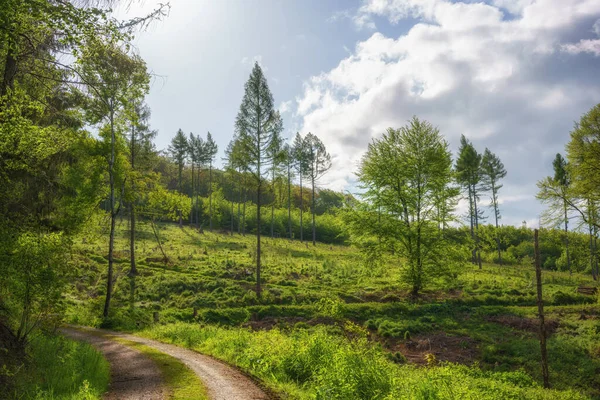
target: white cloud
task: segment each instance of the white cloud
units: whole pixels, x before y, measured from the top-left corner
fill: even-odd
[[[292,101],[290,100],[286,101],[282,101],[279,106],[278,109],[278,111],[282,114],[289,112],[291,108]]]
[[[596,41],[582,38],[590,32],[590,21],[600,17],[600,0],[526,0],[516,1],[496,0],[493,4],[452,2],[441,0],[366,0],[354,17],[372,23],[372,16],[386,17],[393,24],[408,16],[419,20],[405,35],[393,39],[377,32],[366,40],[358,43],[352,53],[331,70],[308,79],[304,85],[303,94],[297,97],[297,115],[302,119],[302,132],[312,131],[322,138],[333,157],[334,167],[322,181],[335,188],[349,187],[354,178],[353,174],[368,143],[390,126],[402,126],[413,114],[426,119],[440,128],[454,146],[462,133],[471,138],[481,151],[487,146],[502,158],[509,172],[502,199],[515,215],[503,222],[518,224],[524,219],[535,217],[539,212],[534,199],[536,181],[548,172],[549,160],[567,141],[572,122],[600,99],[600,85],[591,69],[571,71],[577,65],[576,52],[598,53]]]

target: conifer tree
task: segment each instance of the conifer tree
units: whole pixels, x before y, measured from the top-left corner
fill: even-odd
[[[491,206],[493,207],[495,220],[496,234],[496,239],[499,263],[502,265],[502,260],[499,233],[499,220],[501,216],[499,208],[498,195],[498,191],[504,186],[498,182],[505,177],[507,173],[501,160],[487,148],[486,148],[484,152],[481,164],[482,174],[482,180],[486,189],[491,191]]]
[[[213,226],[213,220],[212,197],[212,168],[213,162],[218,150],[218,147],[214,141],[210,132],[208,132],[207,137],[205,143],[205,147],[203,155],[205,161],[209,166],[209,228],[212,232]]]
[[[315,207],[315,197],[316,181],[322,177],[331,167],[331,158],[321,140],[315,135],[308,133],[304,140],[306,152],[306,165],[307,163],[306,176],[310,181],[312,189],[311,211],[312,215],[312,239],[313,245],[316,245]]]
[[[564,195],[563,197],[564,227],[565,235],[564,239],[567,263],[567,268],[571,273],[571,265],[569,251],[568,224],[568,204],[566,198],[566,194],[570,184],[567,168],[567,162],[560,153],[557,153],[553,162],[554,180]]]
[[[181,129],[179,129],[169,145],[168,150],[171,156],[176,163],[178,168],[178,190],[181,195],[182,193],[182,175],[186,160],[189,152],[187,139],[185,135]],[[179,210],[179,224],[182,228],[182,214]]]
[[[469,211],[471,236],[476,245],[472,252],[473,263],[478,264],[480,269],[482,268],[481,260],[478,231],[480,215],[477,205],[479,199],[479,195],[481,179],[481,156],[476,150],[470,141],[468,141],[462,134],[458,158],[456,162],[457,181],[466,189],[469,201]]]
[[[265,177],[269,170],[269,151],[275,132],[280,132],[282,123],[280,116],[274,111],[273,98],[262,70],[258,63],[255,64],[249,78],[245,85],[245,91],[235,123],[235,129],[241,143],[242,151],[245,155],[245,169],[250,172],[253,178],[257,192],[257,221],[256,234],[257,238],[256,253],[256,296],[261,297],[261,217],[262,193],[265,182]]]
[[[299,179],[300,201],[300,241],[303,242],[303,214],[304,210],[303,197],[303,182],[302,177],[306,174],[307,166],[307,155],[306,148],[304,140],[299,133],[296,133],[292,149],[292,152],[294,160],[294,166],[298,174]]]

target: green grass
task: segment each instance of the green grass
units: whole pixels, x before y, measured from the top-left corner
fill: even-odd
[[[348,322],[367,330],[366,341],[387,357],[402,361],[402,346],[442,334],[456,337],[457,345],[447,350],[465,356],[459,360],[467,366],[446,366],[458,377],[474,382],[462,368],[471,368],[469,374],[482,374],[495,381],[494,374],[520,374],[541,385],[539,346],[535,330],[520,323],[534,324],[537,313],[533,268],[529,266],[503,266],[484,264],[481,270],[470,264],[434,277],[428,282],[419,300],[408,297],[409,289],[401,280],[402,260],[387,254],[380,263],[371,263],[353,246],[300,243],[268,238],[263,240],[263,298],[259,300],[254,293],[254,237],[211,233],[201,234],[186,227],[181,229],[174,223],[159,226],[164,248],[171,261],[165,265],[158,247],[142,222],[137,248],[139,274],[135,282],[135,303],[131,303],[130,282],[127,278],[129,247],[125,222],[120,225],[116,246],[116,284],[111,315],[104,325],[123,330],[155,329],[152,314],[158,311],[160,324],[187,322],[201,331],[229,327],[247,340],[248,327],[253,330],[252,336],[270,335],[301,336],[310,341],[308,333],[320,330],[341,343],[354,335],[346,329]],[[590,396],[600,396],[600,308],[596,297],[576,294],[577,285],[598,286],[587,274],[543,270],[544,298],[549,319],[558,325],[548,339],[551,383],[557,390],[575,390]],[[72,323],[99,326],[104,296],[107,242],[100,232],[90,232],[76,241],[74,258],[81,266],[68,297],[67,319]],[[282,378],[271,385],[293,393],[319,394],[315,390]],[[415,379],[430,379],[426,368],[412,366],[415,361],[423,363],[424,353],[409,359]],[[247,368],[243,363],[224,357],[267,382],[269,373]],[[338,379],[325,373],[318,383],[327,386],[326,379]],[[531,393],[544,390],[531,386]],[[225,346],[219,342],[210,342],[216,346]],[[437,354],[444,361],[445,352]]]
[[[78,342],[59,336],[39,334],[31,338],[29,349],[29,355],[31,362],[15,376],[17,384],[16,391],[11,397],[17,399],[79,400],[98,400],[106,390],[109,382],[109,365],[102,355],[89,344]]]
[[[241,368],[256,377],[281,394],[298,399],[561,399],[573,399],[586,398],[582,394],[572,391],[545,390],[523,371],[501,372],[484,371],[476,367],[470,367],[447,363],[421,368],[410,365],[398,365],[391,361],[380,347],[369,343],[364,336],[349,340],[329,333],[323,328],[284,332],[276,330],[254,332],[238,328],[225,328],[180,323],[152,328],[142,332],[143,336],[187,347],[215,356]]]
[[[169,392],[169,399],[174,400],[207,400],[208,396],[205,387],[195,373],[177,359],[143,344],[115,337],[109,337],[113,340],[139,351],[154,361],[161,371],[164,381],[166,387]]]

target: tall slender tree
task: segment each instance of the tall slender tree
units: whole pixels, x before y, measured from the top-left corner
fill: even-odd
[[[499,234],[499,220],[501,216],[499,208],[498,195],[498,191],[504,186],[498,182],[506,176],[507,172],[499,157],[486,148],[483,155],[481,164],[482,176],[482,180],[485,188],[491,191],[491,205],[494,212],[496,232],[496,238],[498,257],[500,265],[502,265],[502,259]]]
[[[269,170],[269,149],[275,133],[281,131],[282,122],[279,116],[275,111],[273,105],[273,98],[262,70],[258,63],[255,64],[249,78],[245,85],[245,91],[235,123],[236,132],[241,142],[242,150],[247,156],[245,169],[251,173],[257,190],[257,219],[256,236],[257,240],[256,249],[256,294],[260,299],[261,293],[261,217],[262,193],[266,174]]]
[[[315,135],[309,132],[304,139],[306,151],[306,158],[307,166],[306,175],[310,182],[312,190],[311,202],[312,224],[312,238],[313,246],[316,245],[315,204],[315,199],[316,183],[331,167],[331,158],[321,140]]]
[[[568,203],[566,197],[566,193],[568,192],[570,181],[567,168],[568,166],[567,162],[561,154],[557,153],[553,161],[554,179],[555,182],[558,186],[563,194],[564,229],[565,234],[564,237],[565,248],[568,272],[572,272],[571,267],[571,263],[569,251],[568,224]]]
[[[293,144],[292,152],[294,160],[294,166],[298,174],[299,180],[300,202],[300,241],[303,242],[303,214],[304,210],[303,197],[303,181],[302,179],[306,172],[308,168],[307,161],[307,153],[304,139],[302,137],[299,133],[296,133]]]
[[[292,190],[293,164],[294,160],[293,155],[293,150],[291,146],[286,143],[283,147],[284,162],[286,170],[287,180],[287,198],[288,220],[288,230],[289,238],[291,241],[293,237],[292,226],[291,212]]]
[[[183,169],[189,152],[187,139],[183,131],[179,129],[169,145],[168,150],[171,156],[176,163],[178,168],[178,190],[182,195],[182,179]],[[181,228],[183,226],[182,219],[182,214],[180,210],[179,215],[179,224]]]
[[[192,204],[189,219],[189,223],[190,227],[192,226],[195,207],[194,205],[195,187],[195,165],[198,159],[198,152],[196,146],[196,141],[199,139],[192,133],[190,132],[188,142],[188,156],[190,160],[191,168],[191,188],[190,197],[192,201]]]
[[[277,199],[276,194],[276,180],[281,172],[281,167],[284,161],[283,147],[283,140],[280,134],[282,132],[274,131],[269,149],[268,149],[270,161],[271,179],[271,188],[273,195],[273,200],[271,204],[271,213],[270,234],[272,239],[274,236],[274,213]],[[282,120],[278,112],[276,112],[277,114],[275,118]]]
[[[91,123],[105,123],[103,131],[106,135],[110,150],[108,158],[110,226],[107,283],[107,288],[103,313],[104,318],[108,318],[113,287],[114,241],[116,218],[120,208],[117,204],[115,193],[117,182],[117,151],[118,143],[122,138],[120,122],[124,118],[119,118],[132,101],[140,100],[148,91],[149,79],[145,63],[139,57],[130,55],[123,49],[113,44],[107,44],[91,38],[82,53],[77,66],[78,74],[88,83],[90,90],[86,91],[88,103],[86,112]],[[122,177],[119,183],[124,186]]]
[[[480,269],[482,268],[480,251],[478,229],[480,216],[477,204],[479,197],[481,178],[481,156],[476,150],[471,142],[467,140],[463,134],[461,137],[461,145],[459,149],[459,154],[456,163],[457,181],[466,189],[469,202],[469,212],[471,236],[476,246],[472,249],[472,262],[478,264]]]
[[[218,151],[218,146],[214,141],[210,132],[208,132],[207,137],[205,143],[205,149],[204,153],[205,161],[209,166],[209,228],[212,232],[213,226],[213,218],[212,195],[212,172],[213,162],[216,155]]]

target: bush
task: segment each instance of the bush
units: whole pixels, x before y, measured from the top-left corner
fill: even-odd
[[[224,325],[229,325],[233,326],[242,324],[250,319],[250,312],[245,308],[228,308],[230,309],[203,310],[199,315],[199,319],[204,322],[217,324]]]

